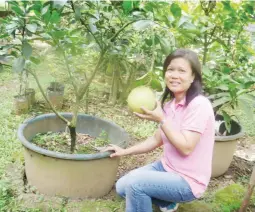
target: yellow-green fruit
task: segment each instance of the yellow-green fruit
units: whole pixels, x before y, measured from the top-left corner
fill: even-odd
[[[143,106],[149,110],[154,110],[156,106],[156,98],[155,94],[151,88],[145,86],[141,86],[133,89],[130,93],[127,100],[129,108],[134,112],[141,113],[145,113],[140,108]]]

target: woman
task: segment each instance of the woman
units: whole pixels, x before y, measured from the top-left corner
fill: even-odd
[[[209,182],[211,174],[211,168],[214,138],[214,115],[212,106],[208,99],[201,95],[202,88],[201,71],[201,67],[197,55],[192,51],[185,49],[178,49],[168,56],[165,61],[163,68],[166,86],[161,103],[157,102],[157,106],[155,110],[151,111],[142,107],[144,114],[134,113],[139,117],[160,123],[159,129],[157,129],[154,135],[143,142],[127,149],[123,149],[113,144],[105,150],[115,151],[109,157],[117,157],[134,154],[139,154],[149,152],[162,145],[164,150],[161,160],[132,171],[118,180],[116,184],[116,190],[118,194],[126,199],[126,212],[152,212],[152,203],[158,205],[161,211],[169,212],[177,209],[178,203],[191,201],[201,196],[205,191]],[[169,95],[171,98],[169,102],[164,103]]]

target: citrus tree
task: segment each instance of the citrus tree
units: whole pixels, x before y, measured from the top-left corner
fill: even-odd
[[[21,1],[19,2],[13,1],[9,3],[14,14],[11,18],[5,20],[6,27],[6,31],[9,36],[14,36],[20,40],[21,44],[16,44],[12,46],[15,58],[12,66],[14,71],[21,73],[31,74],[35,79],[43,96],[49,105],[51,109],[62,121],[66,123],[69,129],[71,138],[71,152],[74,151],[76,139],[76,126],[78,113],[81,101],[97,72],[100,68],[109,50],[119,42],[118,39],[127,27],[139,19],[132,17],[127,17],[122,13],[123,9],[122,5],[107,3],[71,1],[48,1],[44,2],[36,1]],[[65,71],[68,76],[75,95],[75,100],[72,108],[73,116],[71,121],[67,120],[56,110],[48,99],[40,83],[40,77],[38,77],[36,70],[33,65],[40,63],[40,58],[33,54],[32,41],[39,40],[49,43],[61,58],[65,67]],[[74,61],[75,57],[89,50],[94,51],[97,56],[93,70],[81,70],[76,67]],[[112,17],[111,13],[117,15]],[[112,23],[108,20],[112,18]],[[82,73],[82,77],[78,76]],[[108,30],[110,27],[111,31]]]

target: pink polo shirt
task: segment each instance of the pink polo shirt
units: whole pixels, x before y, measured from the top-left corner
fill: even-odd
[[[198,132],[201,134],[200,140],[193,151],[188,156],[184,156],[178,152],[178,151],[167,138],[162,130],[161,131],[164,152],[161,160],[165,170],[170,172],[172,171],[176,172],[184,178],[189,184],[195,197],[199,197],[203,194],[207,187],[211,176],[212,158],[214,142],[214,124],[215,120],[212,106],[210,102],[206,97],[199,95],[192,100],[186,107],[185,104],[186,98],[177,104],[175,103],[175,99],[166,103],[164,107],[165,113],[166,123],[171,123],[172,128],[180,132],[184,130],[188,130]]]

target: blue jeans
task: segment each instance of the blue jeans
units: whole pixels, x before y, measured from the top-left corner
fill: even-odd
[[[126,212],[152,212],[152,203],[160,207],[165,207],[172,202],[188,202],[194,200],[195,198],[188,183],[180,176],[174,173],[165,171],[162,165],[161,161],[158,161],[140,168],[134,170],[130,172],[126,175],[119,179],[116,184],[116,190],[118,194],[126,199]]]

